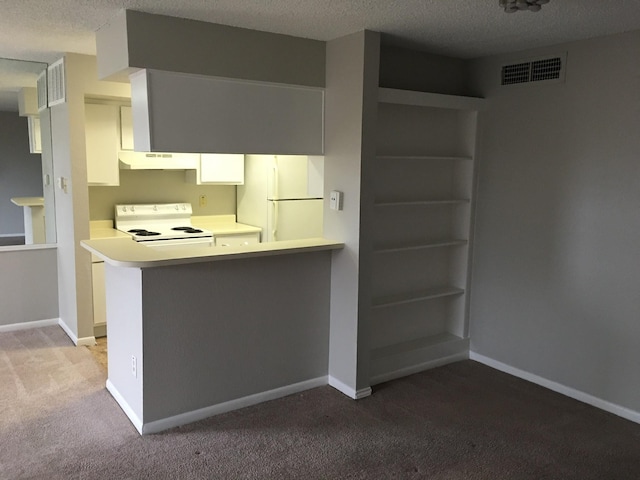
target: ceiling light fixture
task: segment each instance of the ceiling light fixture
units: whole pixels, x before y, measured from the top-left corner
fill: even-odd
[[[501,8],[503,8],[505,12],[510,13],[522,10],[526,10],[534,12],[541,10],[542,5],[549,3],[550,0],[499,0],[499,4]]]

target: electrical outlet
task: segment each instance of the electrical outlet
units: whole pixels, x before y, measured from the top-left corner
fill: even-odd
[[[200,195],[199,198],[199,206],[201,207],[205,207],[207,204],[207,199],[206,195]]]
[[[136,357],[132,355],[131,358],[131,372],[134,377],[137,378],[137,361]]]

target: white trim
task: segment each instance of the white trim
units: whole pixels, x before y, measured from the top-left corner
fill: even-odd
[[[0,252],[8,252],[30,250],[40,250],[57,249],[57,244],[28,244],[26,245],[14,245],[0,246]]]
[[[111,382],[108,378],[106,384],[106,388],[110,393],[119,405],[125,414],[133,424],[137,431],[141,434],[143,433],[143,426],[142,422],[132,409],[124,398],[117,389]]]
[[[92,346],[96,344],[95,336],[86,337],[78,338],[75,334],[66,324],[62,319],[58,319],[58,324],[64,331],[67,335],[73,342],[77,346]]]
[[[370,383],[374,385],[410,375],[459,361],[466,360],[469,358],[468,352],[466,350],[463,352],[433,360],[392,371],[377,375],[372,377]]]
[[[137,425],[133,418],[138,419],[133,412],[128,413],[123,405],[123,408],[140,433],[144,435],[155,433],[171,428],[187,424],[220,414],[272,400],[314,388],[327,385],[327,377],[323,376],[290,385],[232,400],[211,406],[142,424],[141,430]],[[121,402],[116,398],[119,404]]]
[[[443,108],[474,111],[481,110],[486,103],[485,98],[421,92],[380,87],[378,90],[378,103],[385,103],[416,106]]]
[[[0,325],[0,333],[36,328],[49,326],[58,325],[59,320],[57,317],[52,319],[48,319],[33,321],[18,323],[11,324],[7,325]]]
[[[477,353],[470,351],[469,358],[473,360],[509,374],[523,379],[544,387],[556,392],[616,415],[636,423],[640,423],[640,412],[621,406],[572,388],[525,371]]]
[[[26,250],[54,250],[59,247],[53,243],[31,243],[27,245],[4,245],[0,247],[0,253],[9,252],[20,252]]]
[[[370,396],[372,393],[371,387],[367,387],[362,389],[356,390],[347,385],[334,377],[330,376],[328,378],[328,384],[342,393],[351,398],[356,400]]]

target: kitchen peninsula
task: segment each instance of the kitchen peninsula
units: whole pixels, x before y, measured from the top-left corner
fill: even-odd
[[[332,251],[341,249],[344,244],[320,238],[230,247],[191,246],[162,249],[141,245],[128,238],[84,240],[82,246],[105,261],[105,272],[109,344],[107,387],[140,433],[152,433],[224,412],[326,384],[328,371],[330,279]]]

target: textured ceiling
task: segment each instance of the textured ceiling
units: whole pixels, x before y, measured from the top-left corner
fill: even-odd
[[[509,52],[620,32],[640,29],[640,0],[552,0],[537,13],[529,12],[505,13],[498,7],[498,0],[0,0],[0,57],[51,62],[65,52],[95,54],[94,32],[123,8],[206,21],[321,40],[329,40],[365,29],[382,32],[384,42],[460,58],[471,58]]]
[[[454,57],[469,58],[526,49],[531,46],[540,46],[631,30],[640,29],[640,0],[552,0],[537,13],[529,12],[505,13],[498,7],[498,0],[105,0],[0,0],[0,57],[19,58],[52,62],[61,52],[95,53],[94,32],[123,8],[194,19],[322,40],[329,40],[364,29],[380,31],[388,41]]]

